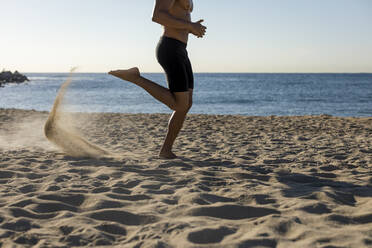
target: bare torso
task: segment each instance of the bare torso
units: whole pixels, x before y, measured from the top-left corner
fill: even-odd
[[[175,0],[174,4],[170,10],[170,14],[176,18],[187,21],[191,21],[191,13],[193,8],[193,4],[192,0]],[[164,27],[164,36],[165,36],[179,40],[185,43],[189,42],[188,41],[189,30],[185,29],[181,29],[165,26]]]

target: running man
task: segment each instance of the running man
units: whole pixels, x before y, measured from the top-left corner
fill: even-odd
[[[190,33],[201,39],[205,35],[206,27],[201,24],[203,20],[195,22],[191,22],[191,13],[193,9],[193,4],[192,0],[155,0],[155,5],[153,13],[152,20],[164,27],[164,32],[157,46],[156,51],[157,59],[164,70],[167,78],[168,88],[165,88],[141,76],[138,68],[136,67],[126,70],[120,70],[110,71],[109,74],[133,83],[141,87],[156,99],[166,105],[174,111],[170,118],[168,125],[168,131],[163,145],[159,153],[159,157],[168,159],[172,159],[177,157],[172,151],[172,147],[177,136],[183,125],[186,116],[192,105],[192,99],[194,84],[193,72],[186,48],[189,34]]]

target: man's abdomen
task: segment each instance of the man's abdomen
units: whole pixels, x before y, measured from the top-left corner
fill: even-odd
[[[188,30],[181,29],[177,29],[166,27],[164,29],[164,36],[176,39],[182,42],[187,44],[188,40],[188,36],[189,34]]]

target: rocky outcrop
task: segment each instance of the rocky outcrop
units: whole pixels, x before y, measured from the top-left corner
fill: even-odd
[[[0,86],[4,85],[6,83],[22,83],[30,80],[24,75],[23,75],[17,71],[16,70],[13,74],[11,71],[2,71],[0,74]]]

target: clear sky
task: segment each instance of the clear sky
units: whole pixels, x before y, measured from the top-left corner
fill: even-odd
[[[202,0],[194,0],[195,9],[192,15],[194,22],[203,18],[208,29],[205,39],[190,38],[188,46],[189,53],[195,72],[372,72],[372,0]],[[74,66],[79,66],[79,72],[105,72],[113,69],[137,66],[144,72],[162,72],[155,58],[155,47],[162,33],[162,28],[151,20],[154,0],[0,0],[1,13],[0,18],[0,67],[23,72],[65,72]]]

